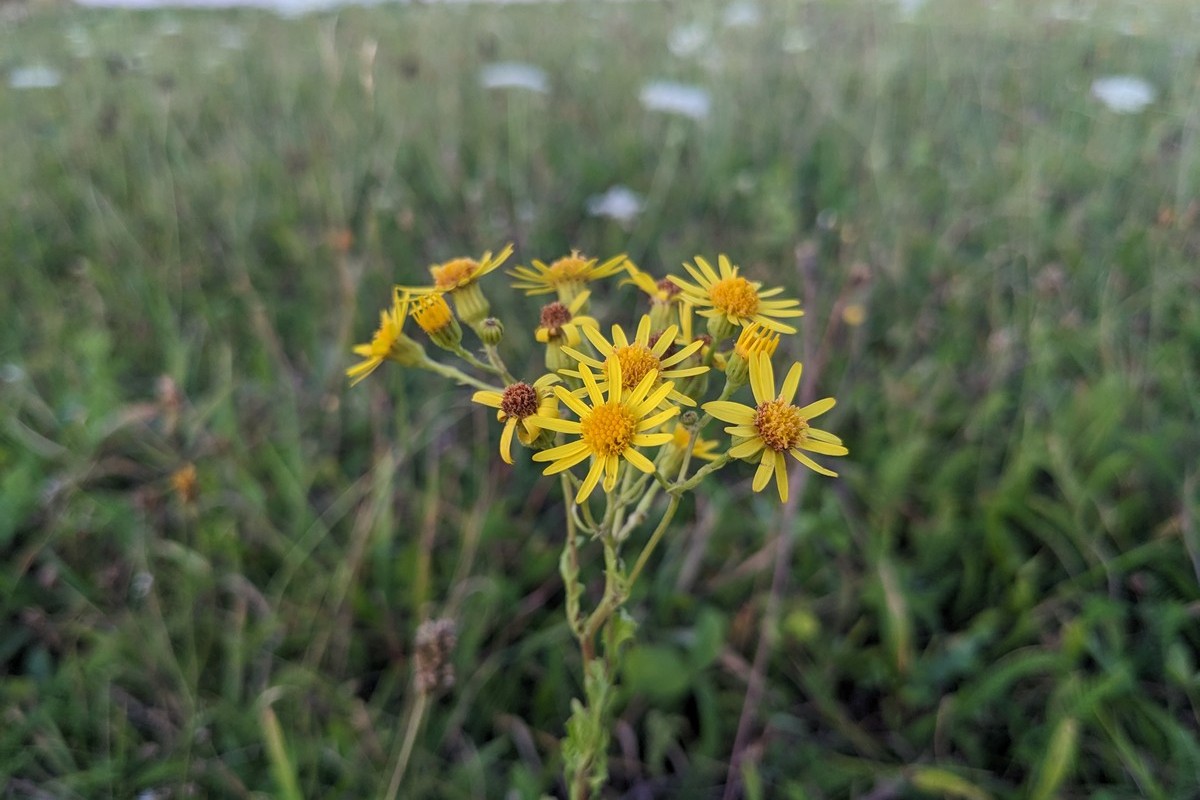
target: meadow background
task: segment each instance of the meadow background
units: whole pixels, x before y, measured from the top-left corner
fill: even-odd
[[[0,178],[0,790],[6,798],[382,797],[412,708],[411,639],[421,619],[447,615],[458,622],[457,687],[438,697],[417,740],[401,798],[533,798],[556,791],[557,741],[577,687],[577,657],[561,611],[559,487],[522,458],[510,469],[497,459],[498,425],[464,390],[390,365],[351,391],[343,374],[397,282],[420,282],[429,263],[516,243],[518,264],[579,248],[602,258],[622,251],[657,275],[698,254],[728,253],[757,278],[786,285],[809,311],[794,350],[840,402],[826,424],[850,445],[838,480],[811,479],[795,515],[749,490],[750,469],[732,466],[687,505],[632,605],[642,629],[623,678],[609,798],[721,797],[732,774],[748,797],[1183,798],[1199,796],[1200,498],[1200,22],[1191,3],[929,3],[918,9],[852,2],[740,4],[634,2],[357,8],[293,18],[260,11],[106,10],[50,5],[0,7]],[[497,273],[485,285],[506,322],[508,361],[534,369],[537,302],[515,295]],[[638,96],[648,80],[679,80],[708,90],[712,106],[703,120],[646,109]],[[1093,80],[1112,73],[1144,77],[1157,95],[1141,113],[1115,113],[1090,93]],[[480,69],[513,60],[546,70],[546,91],[483,88]],[[643,211],[626,222],[588,215],[588,200],[619,183],[643,196]],[[629,322],[634,290],[598,288],[597,309]],[[13,75],[35,64],[58,72],[58,86],[22,89]],[[192,464],[195,486],[171,480]]]

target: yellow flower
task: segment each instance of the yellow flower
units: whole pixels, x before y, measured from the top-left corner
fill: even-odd
[[[695,257],[696,266],[684,263],[684,267],[699,285],[694,285],[674,276],[668,278],[682,289],[685,301],[703,309],[697,313],[709,318],[709,331],[717,341],[731,337],[740,327],[755,321],[766,328],[784,333],[796,333],[796,328],[775,319],[801,316],[803,312],[798,308],[799,300],[768,300],[782,292],[782,287],[762,291],[760,282],[750,281],[738,274],[740,268],[732,265],[726,255],[719,255],[719,274],[700,256]]]
[[[692,449],[692,457],[707,461],[712,461],[717,459],[719,455],[716,451],[718,447],[718,442],[697,437],[696,442]],[[672,450],[678,453],[680,457],[687,451],[692,434],[683,424],[677,424],[673,432],[673,438],[669,445]]]
[[[459,316],[471,326],[477,326],[488,314],[490,306],[477,283],[479,279],[501,266],[514,251],[510,243],[494,256],[488,250],[479,261],[468,257],[462,257],[428,267],[434,282],[434,286],[398,286],[398,290],[413,295],[423,295],[433,293],[448,293],[454,301]]]
[[[347,369],[346,374],[351,380],[351,386],[355,385],[371,374],[386,360],[392,360],[404,365],[411,365],[420,361],[424,356],[424,352],[420,345],[413,341],[403,333],[403,325],[408,314],[409,298],[396,291],[393,296],[393,308],[381,311],[381,322],[370,343],[357,345],[353,348],[353,352],[366,360]]]
[[[542,307],[540,318],[540,324],[535,331],[535,339],[542,343],[559,342],[573,347],[578,345],[581,340],[579,330],[582,326],[598,327],[599,323],[593,317],[580,315],[579,312],[587,302],[590,295],[590,291],[582,291],[568,304],[556,301]]]
[[[671,354],[667,353],[675,343],[677,328],[673,325],[659,334],[652,344],[650,317],[643,315],[639,323],[635,338],[631,342],[618,324],[612,327],[613,342],[609,342],[597,328],[584,328],[584,333],[595,347],[603,360],[598,360],[570,347],[562,348],[565,353],[579,362],[581,371],[585,366],[604,371],[604,361],[619,360],[624,383],[622,389],[629,390],[638,384],[644,376],[653,372],[659,380],[674,380],[704,373],[710,368],[703,366],[684,367],[678,366],[703,346],[703,341],[693,342]],[[690,406],[696,405],[693,400],[673,389],[664,398],[664,404],[668,399]],[[581,378],[579,371],[561,370],[562,374]],[[606,386],[605,380],[600,380],[601,387]]]
[[[777,332],[767,330],[757,323],[752,323],[743,329],[735,343],[732,353],[727,361],[725,370],[728,382],[737,387],[745,385],[748,379],[749,364],[759,352],[772,356],[778,347],[781,335]]]
[[[619,285],[634,285],[651,299],[650,315],[653,327],[661,330],[674,321],[675,308],[682,302],[682,291],[676,284],[665,278],[657,281],[649,274],[641,270],[631,261],[627,260],[624,265],[629,277],[622,280]]]
[[[509,243],[494,257],[490,251],[484,253],[481,259],[477,260],[467,257],[460,257],[438,264],[428,267],[434,282],[434,286],[422,287],[397,287],[402,291],[415,295],[427,294],[433,292],[452,293],[472,284],[502,265],[513,252],[513,246]]]
[[[575,499],[575,503],[583,503],[590,495],[603,475],[603,491],[611,493],[616,487],[622,458],[642,472],[654,473],[654,463],[635,448],[660,446],[672,440],[671,433],[650,433],[659,425],[679,413],[678,406],[652,414],[673,389],[673,383],[666,382],[651,390],[658,377],[656,370],[648,371],[631,392],[624,392],[620,360],[613,358],[606,362],[607,398],[586,363],[579,367],[586,391],[586,398],[579,398],[560,386],[554,386],[555,395],[580,418],[576,421],[537,415],[533,421],[542,428],[579,437],[567,444],[534,453],[533,460],[551,462],[543,474],[554,474],[568,469],[590,457],[592,462]]]
[[[513,284],[514,288],[521,289],[531,296],[556,292],[561,303],[570,303],[583,289],[585,283],[613,275],[621,271],[625,255],[619,255],[597,265],[597,259],[588,259],[575,250],[570,255],[560,258],[548,266],[534,258],[532,267],[518,266],[507,273],[517,279]]]
[[[453,351],[460,346],[462,339],[462,331],[442,293],[434,292],[416,298],[415,304],[410,313],[420,328],[440,347]]]
[[[736,439],[729,452],[730,457],[749,459],[761,453],[752,486],[754,491],[761,491],[774,475],[781,501],[786,501],[788,494],[786,452],[817,473],[829,476],[837,476],[833,472],[819,465],[802,451],[834,456],[846,455],[848,451],[839,438],[828,432],[810,427],[809,421],[832,408],[836,402],[831,396],[800,408],[792,403],[800,382],[802,365],[794,362],[784,381],[780,393],[776,395],[774,376],[770,358],[766,353],[758,352],[750,362],[750,381],[757,407],[751,407],[728,401],[712,401],[703,406],[705,411],[718,419],[734,424],[724,429]]]
[[[500,454],[505,463],[512,464],[511,445],[514,431],[523,445],[530,446],[543,431],[536,421],[537,416],[557,418],[559,405],[558,400],[551,388],[559,379],[552,375],[544,375],[531,385],[523,382],[514,383],[506,387],[503,392],[487,391],[478,391],[472,396],[473,401],[497,409],[497,420],[504,423],[500,444]]]
[[[681,300],[681,288],[668,278],[656,281],[651,275],[639,269],[632,261],[626,260],[624,265],[629,277],[620,281],[618,285],[634,285],[649,297],[652,303],[663,304],[677,303]]]

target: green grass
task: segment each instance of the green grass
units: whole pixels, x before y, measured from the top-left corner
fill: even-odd
[[[702,58],[674,59],[663,45],[676,24],[719,21],[720,7],[642,3],[494,8],[386,7],[290,21],[248,11],[229,16],[45,9],[0,23],[0,72],[39,60],[63,71],[60,88],[0,94],[0,771],[5,797],[380,797],[388,784],[412,703],[410,651],[415,626],[430,613],[458,620],[457,687],[437,700],[419,737],[400,797],[535,797],[556,790],[557,749],[579,668],[560,607],[558,486],[523,460],[510,470],[496,458],[497,426],[465,391],[390,368],[350,391],[343,376],[352,343],[366,339],[393,282],[418,282],[427,263],[516,242],[521,263],[579,248],[601,256],[623,251],[656,274],[719,250],[803,299],[810,322],[791,354],[823,367],[818,392],[840,398],[829,424],[852,448],[838,481],[813,480],[786,534],[796,540],[744,775],[763,797],[1192,797],[1200,793],[1198,736],[1200,351],[1200,162],[1195,74],[1200,38],[1186,3],[1142,17],[1143,36],[1121,36],[1109,22],[1130,11],[1105,7],[1093,23],[1048,22],[1036,3],[994,12],[946,2],[901,25],[887,8],[840,3],[767,5],[763,26],[719,32]],[[719,797],[765,608],[780,517],[772,498],[749,493],[749,470],[735,466],[686,508],[633,604],[642,628],[624,678],[611,797]],[[697,82],[713,92],[713,116],[702,125],[642,111],[637,90],[652,77]],[[1160,99],[1141,115],[1113,115],[1087,95],[1093,77],[1138,73],[1157,85]],[[477,69],[493,60],[529,60],[551,73],[549,96],[479,89]],[[498,277],[489,286],[505,314],[509,363],[533,366],[534,302],[507,293]],[[649,196],[647,211],[630,230],[582,214],[586,198],[620,181]],[[171,492],[170,474],[189,462],[198,469],[199,499],[189,506]],[[599,291],[599,310],[628,316],[630,289]],[[865,304],[866,324],[848,329],[831,311],[839,301]],[[73,58],[66,32],[86,28],[95,55]],[[789,28],[808,31],[810,51],[786,54],[780,46]],[[245,31],[244,51],[217,47],[226,24]],[[814,260],[806,283],[794,263],[801,244]],[[361,53],[378,43],[368,89]],[[166,17],[182,23],[177,37],[155,32]],[[354,235],[345,254],[331,244],[342,230]]]

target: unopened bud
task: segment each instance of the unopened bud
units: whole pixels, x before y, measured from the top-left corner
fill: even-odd
[[[487,317],[479,323],[476,329],[481,341],[487,346],[494,347],[498,345],[503,339],[504,329],[502,322],[498,319],[494,317]]]

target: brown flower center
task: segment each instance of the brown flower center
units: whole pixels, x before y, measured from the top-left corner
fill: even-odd
[[[797,406],[778,400],[772,400],[758,405],[755,416],[754,425],[762,439],[770,449],[780,452],[790,450],[802,441],[805,435],[804,431],[809,427],[805,418],[801,416]]]
[[[674,297],[682,291],[680,287],[668,279],[663,279],[657,282],[656,287],[658,291],[668,298]]]
[[[540,318],[540,325],[548,331],[551,336],[557,336],[561,331],[562,326],[570,322],[572,318],[572,313],[566,305],[560,302],[553,302],[542,307]]]
[[[539,404],[539,399],[537,391],[533,386],[523,382],[507,385],[502,395],[500,408],[504,415],[522,420],[537,413]]]

